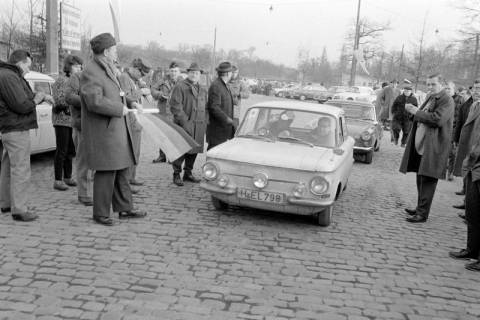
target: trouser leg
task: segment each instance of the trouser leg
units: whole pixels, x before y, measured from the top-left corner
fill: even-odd
[[[465,208],[465,213],[467,224],[467,248],[476,255],[480,255],[480,181],[473,182],[471,172],[466,177],[466,187]]]
[[[67,145],[67,149],[66,147],[67,152],[64,160],[63,167],[63,175],[65,179],[69,179],[72,178],[72,172],[73,168],[72,164],[72,160],[75,155],[75,148],[73,143],[72,132],[72,128],[69,127],[65,127],[68,133],[66,137]]]
[[[417,183],[418,195],[417,214],[423,217],[428,218],[434,195],[438,179],[426,176],[421,175],[417,175]]]
[[[185,159],[185,155],[184,155],[172,162],[172,166],[173,168],[174,174],[180,174],[182,171],[182,165]]]
[[[68,134],[68,127],[60,126],[54,126],[56,141],[56,149],[54,159],[54,170],[55,180],[62,180],[63,178],[64,164],[67,157],[68,149],[68,141],[69,143]]]
[[[10,177],[10,160],[9,155],[6,148],[3,148],[3,141],[2,144],[2,154],[0,176],[0,208],[6,208],[11,207],[11,200],[10,193],[11,195],[10,186],[11,182]]]
[[[2,142],[5,149],[4,153],[8,153],[4,158],[6,164],[2,164],[2,170],[0,188],[1,186],[2,207],[11,207],[12,214],[20,213],[24,213],[28,211],[27,202],[28,194],[28,190],[30,183],[31,170],[30,165],[30,153],[31,147],[29,130],[19,131],[2,134]],[[7,167],[4,174],[3,166]]]
[[[83,137],[80,131],[74,128],[73,131],[73,140],[76,152],[76,170],[77,182],[78,198],[81,200],[86,200],[92,197],[93,181],[93,174],[92,170],[89,170],[87,164],[87,156],[84,150],[84,142]]]
[[[402,135],[401,144],[406,145],[406,144],[410,130],[411,130],[411,121],[408,120],[404,120],[402,124]]]
[[[194,154],[186,154],[185,156],[184,173],[191,173],[193,169],[195,160],[196,160],[197,155],[196,153]]]
[[[115,212],[121,212],[132,211],[133,207],[132,195],[129,183],[129,168],[125,168],[127,169],[117,170],[116,172],[114,184],[112,203],[114,213]]]
[[[93,189],[93,217],[110,217],[110,210],[114,189],[116,171],[96,171],[94,176]]]

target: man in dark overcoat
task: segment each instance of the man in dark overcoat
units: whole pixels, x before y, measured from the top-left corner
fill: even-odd
[[[467,247],[457,252],[450,252],[449,255],[456,259],[477,259],[477,261],[466,265],[466,268],[473,271],[480,271],[480,78],[474,82],[472,96],[474,101],[467,119],[462,130],[458,146],[458,152],[464,154],[462,168],[462,172],[466,184],[465,213],[467,224]]]
[[[412,121],[410,120],[411,115],[406,111],[405,106],[407,103],[412,104],[415,106],[419,106],[416,98],[412,92],[412,87],[408,84],[404,86],[403,93],[398,96],[394,101],[392,108],[392,122],[391,126],[394,139],[394,144],[398,146],[400,131],[402,132],[401,147],[405,147],[408,136],[411,126]]]
[[[208,150],[232,138],[233,138],[235,130],[234,121],[234,105],[232,93],[228,87],[228,84],[232,76],[232,66],[230,62],[223,62],[216,68],[217,74],[217,78],[212,83],[208,92],[208,101],[207,106],[209,117],[209,123],[207,129],[207,136]]]
[[[187,70],[188,74],[186,79],[178,82],[173,89],[169,102],[170,108],[174,118],[174,122],[184,129],[199,145],[186,154],[172,162],[173,170],[173,182],[178,186],[183,186],[185,181],[199,183],[200,179],[196,177],[192,174],[193,167],[198,153],[202,153],[204,148],[205,133],[207,122],[206,106],[207,94],[206,89],[199,84],[201,70],[197,63],[192,63]],[[183,172],[183,180],[180,177],[183,162],[184,163]]]
[[[168,73],[165,78],[158,81],[154,83],[151,87],[151,93],[154,99],[158,100],[159,115],[165,117],[167,116],[168,101],[169,101],[171,93],[174,87],[178,81],[180,76],[180,69],[178,64],[174,60],[169,66]],[[159,152],[159,156],[153,160],[153,163],[159,163],[166,162],[166,156],[160,148]]]
[[[417,172],[416,182],[418,194],[417,209],[405,209],[410,216],[406,220],[414,223],[421,222],[425,222],[429,214],[438,179],[445,179],[451,138],[454,109],[454,102],[450,95],[445,91],[442,85],[442,76],[438,74],[427,77],[427,85],[429,92],[429,96],[419,109],[410,103],[405,106],[406,110],[414,116],[413,125],[408,137],[407,143],[399,171],[403,173],[412,172]]]
[[[81,76],[80,83],[81,113],[81,120],[87,156],[87,163],[90,169],[95,170],[93,186],[93,217],[96,222],[105,225],[113,225],[113,221],[110,215],[110,206],[113,205],[113,211],[119,213],[119,218],[130,218],[143,217],[147,214],[133,209],[131,189],[129,183],[129,168],[138,162],[138,156],[134,152],[132,136],[132,130],[125,118],[129,111],[127,104],[131,105],[131,100],[127,101],[118,80],[119,72],[114,63],[117,58],[115,38],[109,33],[103,33],[93,38],[90,43],[94,55],[92,60],[87,64]]]

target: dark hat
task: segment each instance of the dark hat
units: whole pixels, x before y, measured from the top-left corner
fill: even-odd
[[[186,70],[188,71],[186,72],[194,71],[198,71],[202,72],[202,70],[200,68],[197,63],[193,62]]]
[[[132,61],[132,67],[136,68],[137,69],[143,74],[147,74],[150,72],[151,68],[151,67],[144,63],[141,58],[137,58]]]
[[[221,62],[217,68],[216,69],[217,72],[228,72],[232,71],[232,66],[230,62],[226,61],[225,62]]]
[[[178,68],[180,66],[174,61],[170,63],[169,68],[170,69],[174,68]]]
[[[238,67],[236,65],[232,65],[232,71],[234,72],[238,70]]]
[[[102,33],[92,38],[90,42],[91,48],[94,54],[99,54],[103,53],[104,50],[116,45],[116,42],[113,36],[109,33]]]

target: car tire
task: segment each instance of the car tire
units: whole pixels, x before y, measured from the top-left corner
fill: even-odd
[[[316,214],[316,217],[317,223],[319,226],[326,227],[330,225],[331,223],[331,219],[333,211],[333,205],[330,205],[332,206],[327,207],[322,211]]]
[[[280,98],[284,97],[284,94],[280,92],[279,94],[278,92],[278,97],[282,97]]]
[[[353,101],[354,99],[350,97],[349,97],[345,100]]]
[[[377,140],[374,147],[374,151],[377,152],[380,150],[380,142]]]
[[[303,101],[307,98],[306,97],[302,95],[298,98],[302,101]]]
[[[228,208],[228,204],[213,196],[211,196],[211,200],[213,205],[216,210],[226,210]]]
[[[365,158],[364,162],[367,164],[371,164],[373,160],[373,152],[371,152],[373,151],[369,152],[365,154]]]

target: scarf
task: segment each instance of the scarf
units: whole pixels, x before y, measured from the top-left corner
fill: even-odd
[[[120,75],[120,72],[112,62],[104,56],[102,55],[95,55],[94,59],[106,72],[107,76],[113,81],[114,81],[121,91],[122,91],[120,83],[118,80],[118,76]]]

